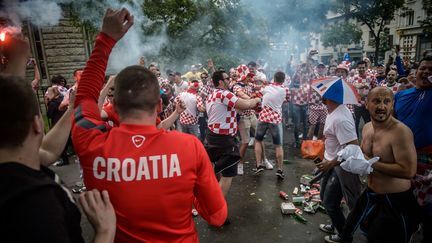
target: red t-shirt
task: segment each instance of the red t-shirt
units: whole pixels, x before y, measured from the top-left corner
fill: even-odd
[[[97,102],[104,78],[108,57],[116,41],[102,33],[97,36],[94,50],[84,70],[76,96],[72,135],[74,146],[79,157],[83,169],[85,185],[90,189],[95,188],[108,191],[117,216],[116,242],[198,242],[195,224],[191,216],[192,203],[194,204],[200,215],[212,225],[221,226],[227,217],[227,205],[213,171],[212,165],[204,148],[200,141],[194,136],[177,132],[169,132],[152,126],[125,124],[121,123],[119,127],[110,128],[101,120]]]

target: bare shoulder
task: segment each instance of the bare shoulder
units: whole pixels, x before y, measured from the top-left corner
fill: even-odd
[[[363,136],[368,135],[372,133],[373,133],[373,127],[372,122],[369,122],[367,123],[363,126],[362,133]]]
[[[395,119],[396,121],[396,122],[392,129],[393,130],[392,133],[395,139],[394,140],[394,141],[398,141],[402,139],[413,139],[413,134],[410,128],[401,122]]]

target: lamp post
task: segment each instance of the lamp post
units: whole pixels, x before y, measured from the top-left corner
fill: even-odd
[[[362,53],[363,57],[365,57],[365,50],[364,52],[365,41],[363,40],[361,41]]]

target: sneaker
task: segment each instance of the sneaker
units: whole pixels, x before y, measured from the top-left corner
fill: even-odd
[[[241,163],[238,164],[237,173],[239,175],[243,175],[244,173],[244,171],[243,164]]]
[[[330,243],[348,243],[352,241],[348,241],[344,240],[337,235],[329,235],[324,237],[325,242]]]
[[[330,224],[320,224],[319,227],[320,230],[327,233],[331,234],[335,234],[336,232],[335,233],[335,228]]]
[[[276,175],[278,178],[279,179],[283,180],[285,176],[283,172],[283,170],[278,169],[276,173]]]
[[[255,173],[256,174],[258,174],[265,170],[266,167],[263,165],[261,165],[257,167]]]
[[[263,161],[263,162],[267,170],[272,170],[273,168],[273,166],[267,158]]]
[[[253,138],[251,138],[248,144],[249,147],[254,145],[255,139]]]

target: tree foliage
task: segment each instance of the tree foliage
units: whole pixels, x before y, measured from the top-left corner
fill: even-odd
[[[321,35],[321,41],[324,47],[334,47],[338,45],[348,45],[353,44],[360,43],[362,35],[361,29],[356,25],[348,22],[344,22],[344,23],[332,25],[325,29]]]
[[[423,0],[423,9],[425,10],[426,16],[424,20],[419,21],[420,25],[425,28],[424,31],[425,33],[432,34],[432,0]]]
[[[384,51],[380,49],[381,41],[383,41],[381,37],[385,27],[386,23],[394,19],[396,11],[404,7],[405,0],[340,0],[336,2],[335,8],[338,12],[344,15],[349,18],[353,18],[363,25],[367,26],[375,40],[375,57],[374,62],[377,63],[379,56]]]

